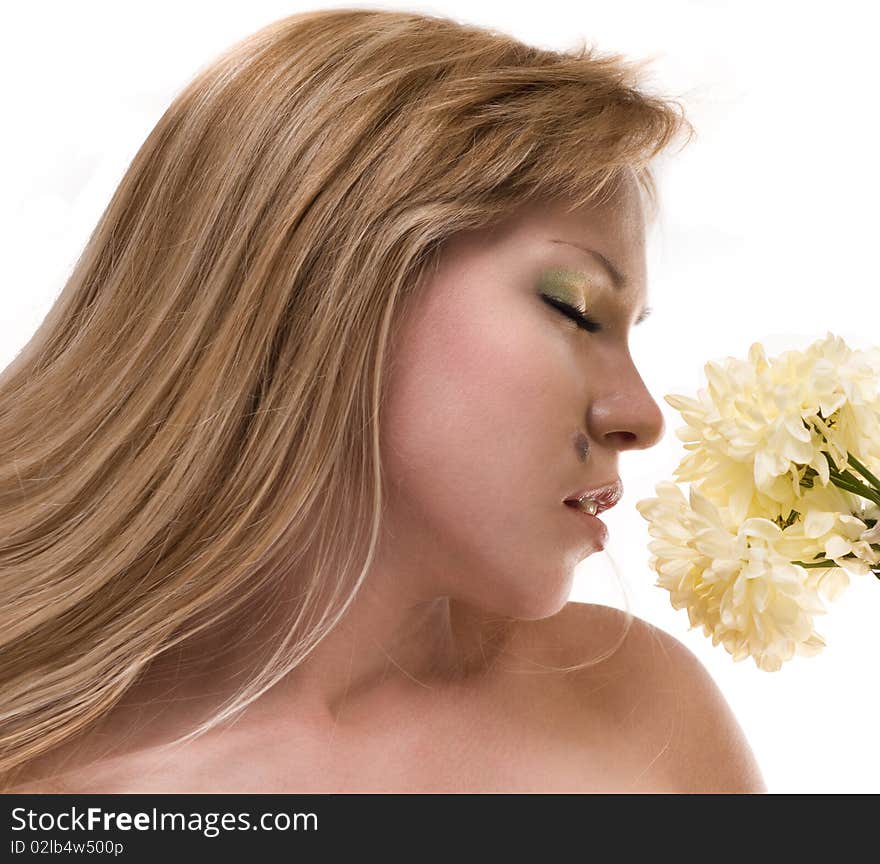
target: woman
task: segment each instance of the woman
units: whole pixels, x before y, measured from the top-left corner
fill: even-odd
[[[635,617],[600,605],[566,603],[575,564],[605,544],[604,526],[590,512],[616,502],[619,453],[655,444],[664,424],[627,351],[627,332],[646,314],[645,223],[656,197],[649,163],[688,125],[674,104],[639,91],[636,66],[585,50],[556,53],[441,17],[349,8],[288,17],[234,46],[182,91],[136,155],[54,308],[0,381],[0,466],[2,613],[2,758],[4,789],[20,792],[762,791],[760,772],[731,710],[697,659],[676,640]]]

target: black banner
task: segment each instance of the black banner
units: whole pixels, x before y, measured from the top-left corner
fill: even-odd
[[[596,831],[638,824],[638,833],[669,830],[702,796],[668,795],[483,794],[171,795],[10,795],[3,796],[5,833],[0,860],[23,861],[60,854],[65,860],[156,861],[159,854],[171,862],[186,854],[217,853],[232,857],[283,855],[285,860],[333,852],[386,853],[400,850],[413,858],[445,847],[452,853],[467,853],[476,839],[489,844],[495,853],[507,848],[522,851],[527,841],[587,850],[596,844]],[[705,813],[723,811],[729,825],[745,818],[758,825],[765,795],[721,795],[725,802],[711,802]],[[627,845],[633,841],[632,832],[624,832]]]

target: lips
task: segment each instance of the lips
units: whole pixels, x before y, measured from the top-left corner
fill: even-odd
[[[597,503],[597,514],[609,509],[617,504],[623,495],[623,485],[619,478],[611,482],[579,490],[567,497],[564,503],[582,510],[582,503],[587,499],[591,499]]]

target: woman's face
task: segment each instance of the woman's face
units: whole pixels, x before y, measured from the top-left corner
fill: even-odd
[[[631,177],[607,202],[567,214],[555,201],[532,205],[494,228],[460,235],[446,246],[438,269],[418,294],[393,348],[391,377],[381,433],[388,499],[388,544],[378,560],[424,597],[444,595],[498,614],[531,620],[552,615],[567,602],[576,563],[605,545],[601,530],[562,501],[576,491],[617,479],[619,451],[653,446],[663,434],[663,415],[645,387],[628,351],[628,333],[646,307],[645,222],[636,180]],[[584,329],[548,300],[580,307],[599,328]],[[626,281],[616,286],[603,257]]]

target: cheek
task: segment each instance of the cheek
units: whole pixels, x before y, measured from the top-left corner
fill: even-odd
[[[432,500],[439,509],[454,506],[460,515],[482,522],[486,519],[487,501],[530,495],[546,496],[546,469],[560,445],[549,430],[557,428],[566,407],[552,372],[554,339],[533,319],[515,321],[491,311],[470,310],[463,314],[433,315],[429,326],[416,324],[400,345],[390,379],[383,428],[388,478],[410,497]]]

